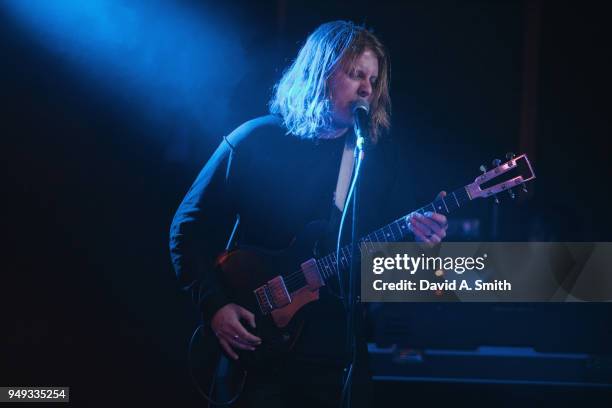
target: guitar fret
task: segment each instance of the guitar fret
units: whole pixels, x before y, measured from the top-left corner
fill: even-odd
[[[327,277],[331,276],[329,272],[329,270],[326,263],[326,257],[322,257],[324,258],[321,258],[321,263],[325,272],[325,274]]]
[[[458,197],[459,200],[462,204],[466,202],[470,201],[470,200],[469,196],[465,187],[461,189],[460,189],[455,192]]]
[[[361,241],[363,244],[365,249],[368,250],[367,246],[367,242],[369,238],[369,235],[367,236]],[[361,245],[360,246],[361,248]]]
[[[380,237],[379,242],[381,241],[384,242],[388,242],[389,240],[387,234],[384,230],[384,226],[383,228],[376,230],[380,233],[381,239]]]
[[[407,235],[410,230],[407,217],[402,217],[401,220],[403,223],[400,224],[400,228],[401,228],[405,235]]]
[[[466,188],[463,188],[461,191],[463,197],[465,202],[469,202],[471,199],[468,192]]]
[[[368,241],[366,242],[370,244],[371,250],[371,251],[375,251],[376,249],[373,242],[374,242],[376,241],[372,241],[371,236]]]
[[[345,258],[346,264],[347,269],[348,267],[349,266],[351,257],[350,258],[350,253],[345,253],[349,251],[347,251],[346,247],[342,247],[341,250],[344,260]]]
[[[457,208],[452,200],[449,199],[450,197],[446,196],[444,200],[445,204],[446,204],[448,213],[449,213]],[[447,200],[448,199],[448,202]]]
[[[316,262],[317,268],[324,279],[328,278],[327,277],[325,273],[325,271],[323,267],[320,259],[319,258]]]
[[[436,203],[436,205],[438,212],[440,212],[441,213],[443,209],[441,205],[439,204],[441,200],[438,200],[434,203]]]
[[[391,229],[389,225],[385,225],[387,226],[383,227],[383,232],[385,229],[389,231],[386,233],[387,241],[388,242],[392,240],[392,241],[396,241],[397,240]],[[392,239],[389,239],[390,238]]]
[[[344,267],[342,255],[339,260],[337,257],[336,259],[336,255],[334,252],[334,257],[336,260],[336,268],[335,273],[337,273],[340,269]]]
[[[370,238],[367,242],[367,247],[368,253],[373,253],[375,250],[376,252],[376,246],[377,240],[373,240]]]
[[[325,257],[326,265],[327,269],[330,276],[333,276],[334,274],[334,269],[332,263],[331,265],[331,260],[329,256],[327,256]]]
[[[443,196],[442,201],[445,207],[447,213],[451,213],[450,212],[447,205],[445,200]]]
[[[325,265],[325,258],[321,258],[321,264],[323,272],[326,278],[330,277],[327,269]]]
[[[395,221],[390,224],[390,226],[396,226],[394,227],[397,228],[397,236],[400,237],[396,240],[399,240],[403,238],[403,236],[404,236],[400,227],[398,224],[398,221]],[[391,227],[389,228],[392,229]]]
[[[460,205],[455,193],[454,191],[452,194],[455,199],[455,201],[457,205],[458,209],[460,206]]]
[[[325,275],[328,277],[332,276],[331,275],[327,262],[326,256],[325,255],[322,259],[321,257],[321,262],[323,266],[324,272],[325,270]]]
[[[328,256],[330,256],[334,274],[337,273],[338,269],[338,263],[336,258],[336,254],[334,253],[332,253]]]
[[[324,257],[323,260],[324,261],[323,264],[326,271],[327,276],[330,277],[333,275],[332,270],[330,269],[327,257]]]

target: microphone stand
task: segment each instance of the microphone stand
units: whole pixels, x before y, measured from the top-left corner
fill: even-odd
[[[365,156],[364,147],[366,140],[363,134],[356,123],[355,128],[356,141],[354,150],[355,160],[355,169],[351,189],[353,190],[351,195],[352,203],[351,244],[351,261],[349,270],[348,295],[346,300],[347,316],[347,335],[346,350],[351,357],[351,361],[348,367],[345,371],[345,382],[342,394],[341,406],[351,408],[352,404],[352,386],[354,370],[357,363],[357,341],[363,330],[360,317],[362,311],[359,293],[360,256],[358,238],[358,224],[360,189],[360,169]]]

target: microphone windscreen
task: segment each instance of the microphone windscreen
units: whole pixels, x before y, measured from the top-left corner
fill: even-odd
[[[363,110],[367,113],[369,113],[369,104],[367,100],[361,99],[359,99],[354,102],[353,101],[352,112],[354,113],[358,110]]]

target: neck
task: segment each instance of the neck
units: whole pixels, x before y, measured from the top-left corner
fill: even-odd
[[[334,129],[324,132],[320,133],[318,136],[319,139],[333,139],[338,138],[344,135],[348,130],[348,128],[337,128],[339,129]]]

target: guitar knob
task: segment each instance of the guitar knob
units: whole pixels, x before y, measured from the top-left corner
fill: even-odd
[[[515,158],[516,156],[513,152],[510,152],[506,153],[506,158],[507,160],[511,160]]]
[[[499,159],[495,159],[492,161],[492,165],[496,167],[498,166],[503,162]]]
[[[487,169],[485,165],[484,164],[480,166],[479,169],[481,172],[486,173],[487,171]]]

